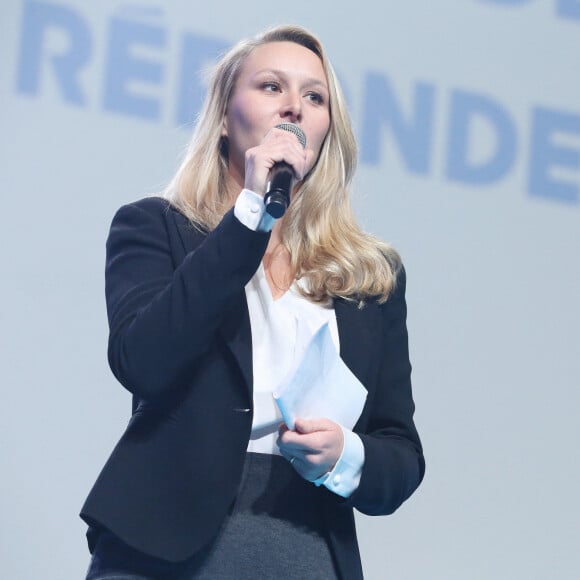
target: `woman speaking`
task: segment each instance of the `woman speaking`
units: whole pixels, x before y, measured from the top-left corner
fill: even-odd
[[[415,491],[424,474],[422,448],[414,425],[406,324],[405,275],[397,252],[358,228],[349,203],[349,187],[356,164],[356,146],[344,100],[331,66],[318,39],[302,28],[284,25],[237,45],[218,62],[186,156],[163,197],[147,198],[121,208],[114,217],[107,243],[106,294],[109,328],[108,357],[115,376],[133,395],[133,416],[83,506],[81,517],[87,522],[91,561],[86,579],[299,579],[363,578],[352,508],[371,515],[390,514]],[[312,337],[325,324],[342,361],[366,390],[366,402],[352,430],[324,416],[298,417],[291,430],[283,423],[271,397],[295,364],[305,337]],[[287,178],[287,195],[271,195],[272,182],[280,176]]]

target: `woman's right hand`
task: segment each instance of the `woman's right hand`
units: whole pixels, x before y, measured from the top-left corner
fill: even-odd
[[[314,152],[310,149],[302,147],[296,136],[291,132],[274,127],[266,135],[260,144],[247,150],[245,154],[245,172],[244,187],[260,195],[265,195],[270,170],[277,163],[283,161],[292,167],[297,181],[301,181],[312,167],[314,160]]]

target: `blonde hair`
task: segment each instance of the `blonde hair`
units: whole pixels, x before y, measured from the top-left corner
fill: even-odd
[[[295,26],[282,26],[271,29],[253,39],[241,41],[222,57],[213,71],[206,99],[183,162],[165,191],[165,196],[196,226],[208,230],[214,229],[233,204],[228,186],[228,163],[227,142],[222,136],[223,120],[240,71],[246,58],[256,47],[273,42],[289,41],[301,45],[315,53],[321,60],[329,88],[330,126],[316,163],[301,184],[283,220],[282,240],[291,257],[291,263],[295,276],[307,281],[299,290],[312,301],[321,302],[336,297],[362,302],[373,297],[384,303],[395,284],[400,258],[394,249],[361,230],[356,222],[349,199],[349,188],[356,167],[357,147],[344,98],[332,67],[319,40],[303,28]]]

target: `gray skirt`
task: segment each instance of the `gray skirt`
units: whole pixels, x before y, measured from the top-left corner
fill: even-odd
[[[319,490],[312,484],[303,480],[281,456],[247,453],[238,495],[218,534],[207,550],[182,563],[172,564],[149,557],[127,546],[106,530],[100,532],[86,580],[215,580],[283,578],[287,580],[333,580],[338,578],[328,539],[326,519],[322,506],[329,504],[320,501]]]

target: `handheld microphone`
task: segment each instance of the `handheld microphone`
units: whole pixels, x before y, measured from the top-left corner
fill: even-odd
[[[290,165],[285,162],[276,162],[270,171],[264,200],[265,206],[265,211],[274,218],[277,219],[283,216],[290,202],[290,195],[294,183],[295,177],[294,173]],[[275,127],[295,134],[304,149],[306,146],[306,137],[302,129],[295,124],[291,123],[281,123]]]

